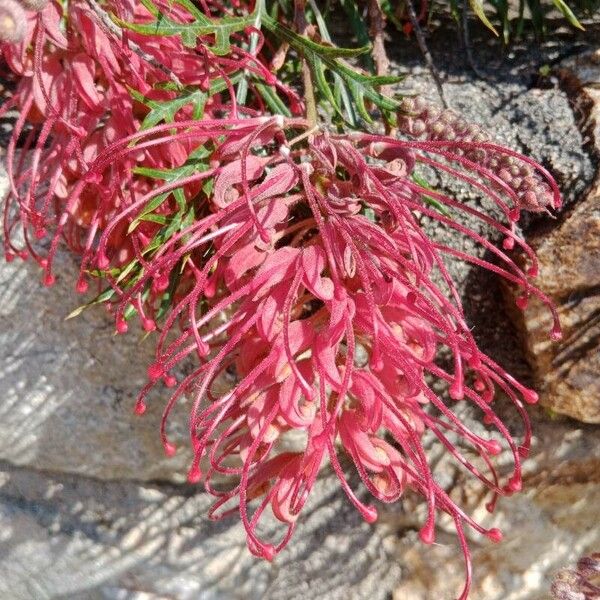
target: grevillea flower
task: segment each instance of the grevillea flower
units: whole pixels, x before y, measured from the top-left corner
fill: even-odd
[[[475,522],[434,479],[422,441],[425,431],[434,435],[455,460],[491,490],[490,511],[500,495],[509,495],[521,488],[521,460],[529,451],[531,433],[525,405],[538,399],[477,347],[445,261],[450,256],[490,270],[522,289],[517,302],[522,308],[533,294],[554,310],[545,296],[529,281],[538,272],[534,253],[514,231],[521,209],[557,207],[561,200],[551,176],[529,159],[492,143],[443,113],[434,119],[431,107],[401,106],[400,128],[419,139],[404,140],[364,133],[334,135],[299,118],[266,115],[258,92],[241,108],[232,82],[241,68],[253,73],[255,84],[281,90],[300,111],[298,96],[275,79],[257,56],[264,41],[254,27],[235,34],[246,41],[216,55],[211,34],[184,45],[181,37],[156,38],[138,31],[126,34],[135,49],[106,30],[85,4],[69,3],[66,31],[61,30],[62,8],[52,2],[31,18],[23,44],[3,47],[7,63],[23,77],[9,105],[22,109],[6,155],[11,190],[4,212],[6,258],[32,254],[45,270],[45,283],[53,284],[52,261],[61,240],[82,257],[78,291],[85,292],[91,275],[109,286],[95,299],[109,304],[119,334],[137,317],[143,330],[156,332],[156,357],[135,408],[142,415],[149,390],[161,382],[172,389],[160,428],[166,454],[177,451],[169,437],[169,417],[184,395],[193,397],[188,430],[194,457],[188,475],[190,482],[202,482],[215,501],[209,515],[216,520],[237,511],[245,527],[250,552],[270,560],[289,542],[319,472],[329,464],[351,502],[369,523],[377,518],[377,506],[362,501],[348,483],[346,462],[350,461],[376,501],[393,503],[409,488],[425,497],[428,509],[420,534],[424,543],[434,542],[436,514],[444,511],[453,519],[468,568],[462,599],[467,597],[472,573],[465,526],[497,542],[502,535]],[[432,167],[453,176],[496,204],[505,218],[498,220],[443,193],[423,188],[414,175],[418,166]],[[494,257],[494,263],[430,238],[420,224],[421,214],[468,237]],[[509,398],[524,423],[517,442],[493,408],[498,392]],[[153,16],[139,5],[118,1],[113,8],[120,19],[144,26]],[[473,405],[489,430],[484,434],[470,430],[455,412],[459,401]],[[460,222],[462,214],[480,220],[503,236],[502,250]],[[492,461],[506,447],[513,455],[513,472],[499,474]],[[282,524],[279,538],[263,538],[261,524],[269,513]],[[189,20],[181,5],[160,4],[176,25]],[[506,253],[515,248],[525,254],[526,268]],[[189,359],[195,366],[179,380],[178,365]],[[443,349],[453,358],[449,369],[435,359]],[[37,125],[36,135],[23,136],[26,123]],[[25,247],[18,247],[14,231],[23,229]],[[561,335],[556,315],[551,336]],[[223,391],[223,374],[235,381]]]
[[[156,187],[106,220],[95,246],[97,265],[106,272],[123,261],[108,249],[113,232],[126,224],[130,230],[152,197],[165,198],[175,187],[213,179],[212,193],[202,196],[195,220],[163,244],[142,266],[111,282],[117,298],[113,305],[118,330],[124,332],[127,308],[134,305],[146,329],[155,327],[162,295],[169,287],[173,300],[172,310],[160,326],[155,363],[148,369],[149,381],[135,408],[143,414],[147,391],[160,380],[175,388],[163,415],[162,438],[167,455],[176,452],[167,432],[168,417],[182,396],[190,392],[194,399],[190,417],[190,441],[195,453],[188,480],[203,483],[216,500],[209,516],[214,519],[239,511],[252,553],[270,559],[288,543],[320,469],[329,462],[351,502],[370,523],[378,517],[376,507],[362,502],[348,484],[340,453],[350,457],[366,487],[378,501],[393,502],[409,487],[426,497],[429,514],[421,530],[422,541],[433,543],[436,511],[444,511],[453,517],[467,564],[466,596],[470,580],[470,558],[464,532],[465,524],[497,542],[501,533],[481,527],[460,508],[434,480],[420,439],[425,429],[432,432],[460,464],[491,489],[490,511],[499,495],[509,495],[521,488],[521,461],[530,447],[530,428],[524,404],[537,401],[536,393],[525,388],[479,350],[466,322],[457,291],[444,264],[444,254],[485,267],[522,288],[521,307],[532,293],[550,306],[550,302],[528,279],[537,269],[532,251],[515,235],[511,222],[520,207],[519,195],[486,167],[467,159],[464,152],[477,148],[536,168],[530,160],[493,144],[478,142],[409,142],[362,133],[349,136],[314,134],[306,145],[290,142],[286,131],[306,127],[303,121],[264,117],[181,123],[190,139],[212,140],[211,168],[182,180]],[[505,212],[507,225],[439,193],[423,189],[410,178],[416,164],[436,165],[481,190]],[[111,158],[143,146],[146,138],[168,145],[183,135],[161,126],[122,140],[98,155],[78,190],[98,188]],[[430,194],[449,209],[482,219],[505,236],[505,247],[521,247],[531,261],[526,273],[507,253],[423,201]],[[468,236],[496,256],[494,264],[431,240],[422,229],[415,214],[422,213]],[[499,390],[510,399],[523,420],[524,439],[518,444],[494,410],[493,400]],[[478,409],[491,432],[484,436],[469,429],[455,413],[454,402],[468,402]],[[279,540],[263,540],[257,531],[267,508],[286,526]],[[513,472],[501,479],[491,461],[506,446],[513,453]],[[194,354],[199,365],[179,383],[173,375],[177,363]],[[454,367],[448,372],[434,361],[442,346],[452,353]],[[220,389],[220,374],[235,372],[238,381],[224,394]],[[446,385],[451,403],[434,391],[432,380]],[[450,291],[448,298],[436,282],[441,280]],[[559,336],[558,321],[552,333]]]

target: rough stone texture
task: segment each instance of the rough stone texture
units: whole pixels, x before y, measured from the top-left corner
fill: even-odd
[[[121,481],[104,481],[19,468],[0,461],[0,598],[8,600],[169,600],[305,600],[309,598],[383,600],[399,577],[399,567],[393,559],[393,538],[383,539],[379,532],[362,521],[353,508],[336,493],[338,484],[331,478],[320,481],[315,491],[318,500],[298,530],[293,544],[271,564],[254,558],[247,552],[241,523],[234,519],[219,523],[210,522],[205,515],[211,499],[187,486],[144,484]]]
[[[553,411],[590,423],[600,423],[600,305],[600,190],[578,205],[559,227],[543,236],[536,237],[533,243],[540,260],[539,287],[556,303],[563,329],[563,339],[558,343],[549,342],[547,333],[551,325],[547,310],[538,299],[533,299],[521,316],[523,330],[529,361],[533,367],[541,403]]]
[[[101,478],[143,480],[161,479],[179,481],[185,480],[187,457],[182,451],[173,459],[165,458],[157,433],[164,401],[154,396],[143,419],[133,414],[134,399],[146,380],[146,366],[152,362],[152,340],[141,341],[141,335],[114,336],[114,325],[102,309],[93,309],[68,322],[63,319],[84,300],[74,293],[75,266],[69,257],[59,256],[57,285],[49,289],[41,287],[39,266],[19,261],[0,265],[0,458],[16,464]],[[185,413],[185,408],[181,413],[180,438],[184,433]]]
[[[502,543],[496,545],[482,540],[480,536],[472,536],[471,549],[475,568],[473,589],[469,600],[548,600],[552,576],[561,567],[575,562],[580,555],[600,549],[600,531],[597,526],[600,509],[600,447],[597,427],[581,425],[574,428],[571,423],[554,423],[538,419],[535,424],[536,433],[530,460],[525,463],[524,492],[501,500],[494,515],[489,515],[483,506],[489,498],[482,498],[478,487],[459,478],[452,493],[469,507],[469,513],[487,526],[500,527],[504,535]],[[399,542],[398,554],[403,573],[402,583],[394,593],[394,600],[452,600],[461,587],[464,576],[451,525],[446,523],[438,534],[438,546],[428,548],[414,542],[417,535],[404,533]],[[406,517],[400,514],[397,523],[404,526],[401,531],[406,532]]]
[[[217,525],[206,521],[207,497],[186,485],[176,485],[185,472],[185,455],[166,461],[156,435],[162,401],[155,397],[143,419],[132,416],[134,394],[144,382],[152,346],[132,333],[115,339],[112,322],[97,308],[70,322],[61,320],[78,302],[72,291],[72,266],[65,257],[59,271],[60,283],[49,291],[42,288],[34,265],[0,264],[0,460],[0,598],[13,600],[64,599],[74,600],[127,599],[226,600],[239,598],[384,600],[393,592],[397,600],[443,600],[455,598],[463,579],[460,554],[448,523],[441,522],[436,546],[426,547],[415,540],[423,518],[421,506],[412,495],[383,512],[379,526],[364,525],[330,477],[320,482],[291,545],[272,565],[251,558],[245,549],[242,529],[235,519]],[[507,540],[497,547],[475,535],[472,544],[475,572],[473,600],[541,600],[547,598],[552,572],[587,551],[600,549],[597,517],[600,512],[600,438],[597,427],[549,420],[546,411],[534,412],[535,445],[526,469],[525,492],[501,502],[494,517],[484,515],[478,488],[441,457],[437,477],[485,523],[503,528]],[[594,160],[578,127],[578,105],[557,78],[538,79],[538,66],[558,63],[566,52],[576,52],[598,35],[593,26],[583,38],[560,35],[541,47],[519,46],[503,59],[487,42],[488,34],[474,32],[478,63],[488,80],[478,80],[465,66],[464,54],[448,52],[449,31],[442,29],[429,40],[436,63],[440,66],[449,105],[494,132],[498,140],[529,153],[557,173],[569,204],[575,206],[595,176]],[[506,311],[497,279],[456,263],[452,267],[481,347],[523,380],[532,378],[515,330]],[[388,46],[412,88],[434,98],[433,85],[413,45],[397,39]],[[452,237],[441,228],[431,233],[447,240]],[[507,409],[505,419],[511,426],[512,413]],[[180,436],[186,419],[183,407]]]
[[[547,333],[550,324],[548,312],[537,299],[533,299],[518,319],[537,386],[541,393],[541,403],[553,411],[590,423],[600,423],[600,295],[600,178],[593,187],[565,217],[556,228],[543,227],[530,236],[530,241],[540,259],[540,274],[535,283],[556,303],[563,328],[563,338],[560,343],[549,343]],[[560,68],[561,77],[587,102],[589,117],[585,126],[590,139],[600,156],[600,91],[594,88],[600,83],[600,50],[567,60]]]

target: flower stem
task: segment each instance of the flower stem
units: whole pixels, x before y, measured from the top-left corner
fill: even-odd
[[[302,64],[303,84],[304,88],[306,109],[306,117],[311,129],[317,125],[318,114],[313,82],[310,68],[306,58],[302,58]],[[306,0],[296,0],[295,5],[295,14],[294,19],[297,30],[299,34],[308,37],[308,24],[305,17]]]

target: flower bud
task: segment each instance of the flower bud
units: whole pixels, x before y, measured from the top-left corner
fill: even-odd
[[[426,132],[426,125],[424,121],[417,119],[411,123],[410,127],[410,131],[412,135],[418,137],[422,135]]]
[[[13,0],[0,0],[0,42],[17,43],[21,41],[24,37],[26,32],[26,24],[27,18],[24,10],[20,4]]]

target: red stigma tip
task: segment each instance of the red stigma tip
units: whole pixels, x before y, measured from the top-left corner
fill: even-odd
[[[5,259],[7,263],[13,262],[15,258],[15,254],[14,254],[10,252],[5,252]]]
[[[528,305],[529,298],[525,295],[519,295],[515,300],[516,305],[521,309],[524,310]]]
[[[142,415],[146,412],[147,406],[143,401],[138,401],[135,406],[134,411],[136,415]]]
[[[378,513],[376,508],[372,506],[366,506],[360,511],[365,521],[370,524],[374,523],[378,518]]]
[[[53,286],[56,280],[56,279],[54,275],[50,273],[49,273],[44,276],[43,281],[43,285],[47,287]]]
[[[473,384],[474,389],[479,392],[483,392],[486,388],[485,383],[480,379],[475,379],[475,380]]]
[[[534,404],[538,402],[539,398],[539,396],[534,390],[528,389],[523,389],[522,394],[525,401],[526,402],[530,404]]]
[[[201,481],[202,475],[201,471],[198,466],[194,464],[188,472],[187,479],[188,483],[192,484],[196,484]]]
[[[513,249],[515,244],[514,239],[510,237],[507,237],[503,240],[502,245],[505,250],[511,250]]]
[[[176,386],[177,384],[177,380],[174,376],[170,375],[166,375],[163,380],[166,387],[171,388]]]
[[[488,451],[491,455],[495,456],[501,453],[502,449],[502,447],[500,443],[496,440],[489,440],[486,445],[486,447]]]
[[[127,333],[128,329],[128,327],[127,323],[124,319],[120,319],[116,321],[116,329],[117,333],[122,334],[123,334]]]
[[[88,282],[84,279],[82,278],[77,281],[76,286],[75,288],[77,293],[83,294],[87,292],[89,287]]]
[[[455,380],[449,389],[449,394],[452,399],[458,401],[464,399],[464,391],[463,386],[461,381]]]
[[[260,551],[260,555],[268,561],[271,562],[275,557],[276,553],[275,548],[273,545],[269,544],[265,544],[261,546]]]
[[[153,319],[145,318],[147,319],[143,319],[142,325],[144,330],[148,332],[154,331],[156,328],[156,324]]]
[[[522,488],[522,483],[521,478],[517,476],[514,476],[509,479],[508,483],[504,488],[507,492],[512,493],[519,492]]]
[[[494,419],[493,415],[489,414],[485,414],[483,418],[483,423],[486,425],[490,425],[494,423]]]
[[[99,269],[103,270],[107,269],[110,263],[109,258],[104,255],[100,255],[97,259],[97,265]]]
[[[175,445],[168,442],[163,443],[163,449],[165,454],[167,457],[171,457],[175,455],[177,451],[177,449]]]
[[[503,535],[501,531],[497,528],[492,528],[487,531],[485,535],[491,540],[495,543],[499,543],[503,539]]]
[[[419,532],[419,537],[423,543],[428,544],[428,545],[434,543],[435,539],[435,533],[433,525],[428,521],[421,529]]]
[[[155,278],[153,284],[155,288],[158,292],[162,292],[166,290],[169,286],[169,279],[166,275],[162,275]]]

